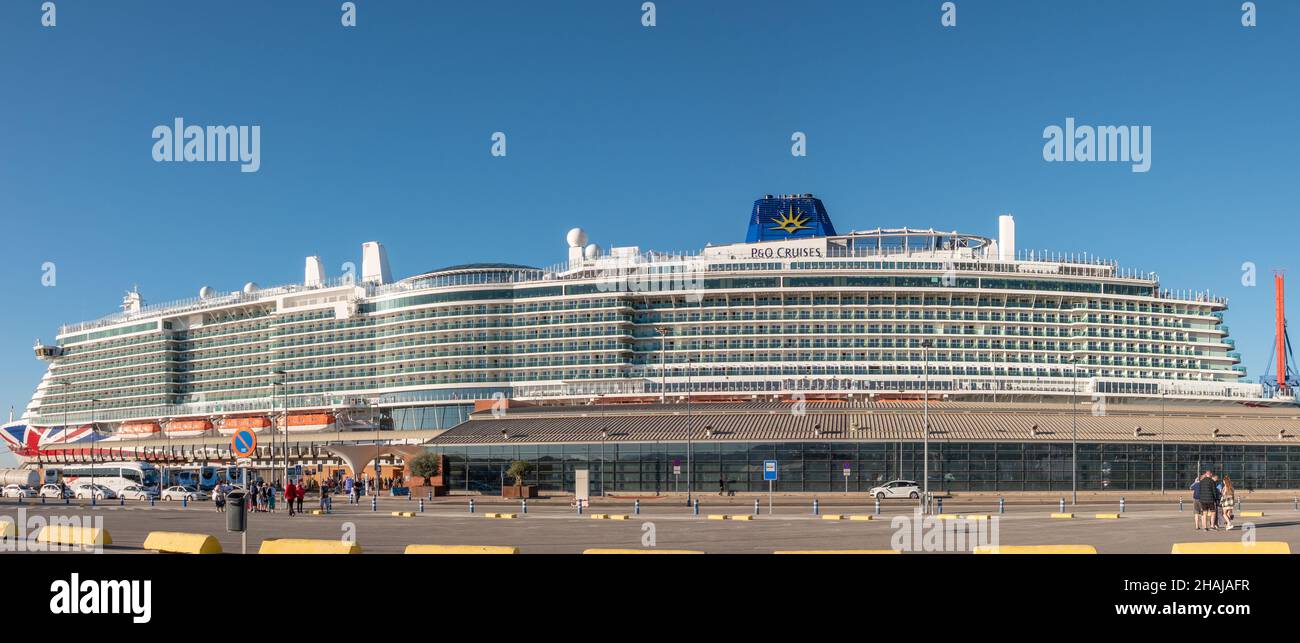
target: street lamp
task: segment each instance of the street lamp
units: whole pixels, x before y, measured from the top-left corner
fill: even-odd
[[[687,505],[690,506],[692,499],[693,482],[692,461],[692,425],[691,412],[692,374],[693,358],[686,359],[687,379],[686,403],[687,415],[687,445],[688,449],[687,458],[687,466],[688,490]]]
[[[95,478],[96,451],[94,438],[95,436],[95,414],[96,404],[100,401],[96,398],[91,398],[91,420],[90,424],[92,440],[91,441],[91,449],[92,495],[94,492],[93,490],[96,483]]]
[[[928,484],[929,480],[928,469],[928,438],[930,430],[928,419],[928,397],[929,381],[928,352],[931,346],[931,340],[923,339],[921,343],[923,350],[923,375],[924,381],[923,400],[923,502],[925,513],[929,512],[929,497]]]
[[[282,431],[284,435],[285,446],[282,452],[282,456],[284,465],[283,470],[283,478],[287,480],[288,467],[287,456],[287,437],[289,426],[289,419],[287,393],[287,373],[282,369],[278,369],[273,372],[277,379],[273,384],[273,395],[277,386],[282,396],[282,406],[283,420]],[[272,439],[272,446],[273,450],[276,448],[278,441],[277,437],[273,432]],[[271,405],[274,406],[274,398]]]
[[[1077,404],[1076,400],[1077,392],[1077,360],[1075,356],[1071,355],[1067,360],[1071,366],[1072,382],[1071,396],[1072,418],[1072,506],[1077,505]]]
[[[666,403],[666,336],[671,333],[671,328],[667,327],[658,327],[654,329],[661,339],[660,346],[661,360],[661,404]]]
[[[1165,453],[1165,429],[1166,407],[1166,394],[1162,390],[1161,395],[1161,405],[1162,409],[1161,414],[1160,449],[1160,478],[1162,495],[1165,494],[1165,465],[1164,461]]]
[[[601,433],[601,445],[602,443],[601,456],[600,483],[601,495],[603,499],[605,496],[605,470],[607,465],[606,456],[606,442],[609,436],[608,430],[606,428],[602,428]]]

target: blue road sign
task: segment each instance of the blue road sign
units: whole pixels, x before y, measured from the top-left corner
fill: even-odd
[[[257,442],[256,436],[251,430],[245,429],[241,429],[233,435],[231,441],[232,449],[237,457],[244,458],[251,457],[256,448]]]
[[[769,481],[774,481],[778,479],[777,460],[765,460],[763,466],[763,479]]]

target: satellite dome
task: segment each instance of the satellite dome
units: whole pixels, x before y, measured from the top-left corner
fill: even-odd
[[[600,255],[600,247],[596,244],[592,243],[585,246],[584,251],[584,257],[589,260],[597,259]]]
[[[252,294],[260,289],[256,283],[252,282],[248,282],[243,286],[242,290],[244,294]]]
[[[207,299],[212,297],[215,293],[214,289],[209,286],[202,286],[199,292],[199,297],[202,299]]]
[[[582,228],[574,228],[567,232],[566,239],[569,247],[574,248],[578,248],[587,244],[587,236],[585,232]]]

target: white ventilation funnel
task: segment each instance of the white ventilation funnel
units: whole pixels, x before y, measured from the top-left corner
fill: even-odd
[[[363,243],[362,272],[362,282],[382,284],[391,283],[392,280],[386,251],[381,243],[373,241]]]
[[[319,256],[308,256],[305,261],[305,265],[304,286],[311,288],[322,287],[324,280],[324,268]]]
[[[1009,214],[999,215],[999,236],[998,243],[999,259],[1003,261],[1015,261],[1015,224],[1013,216]]]

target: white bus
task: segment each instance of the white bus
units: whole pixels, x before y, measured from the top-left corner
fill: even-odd
[[[153,464],[141,462],[111,462],[83,465],[70,465],[58,470],[56,475],[68,486],[74,486],[79,483],[88,483],[92,482],[108,487],[116,492],[130,485],[138,485],[148,489],[159,490],[160,474],[158,468]],[[48,481],[51,476],[47,469],[46,477]]]

